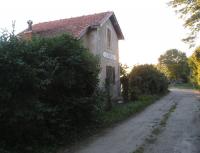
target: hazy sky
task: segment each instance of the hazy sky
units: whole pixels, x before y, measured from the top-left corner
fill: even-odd
[[[172,9],[165,4],[170,0],[144,0],[140,1],[132,0],[66,0],[18,0],[14,1],[10,0],[6,0],[1,2],[0,9],[0,28],[5,28],[10,29],[11,27],[12,20],[16,20],[16,33],[21,31],[27,27],[27,20],[31,19],[34,23],[71,17],[107,11],[114,11],[125,37],[125,40],[119,42],[120,48],[120,61],[129,65],[137,64],[150,63],[157,63],[158,56],[168,49],[175,48],[179,49],[185,52],[189,55],[192,53],[188,50],[188,46],[180,40],[185,36],[186,32],[182,25],[183,24],[182,20],[179,20]]]

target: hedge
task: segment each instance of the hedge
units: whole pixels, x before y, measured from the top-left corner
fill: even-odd
[[[134,66],[134,67],[130,73],[129,76],[129,87],[130,99],[132,100],[136,100],[139,96],[144,95],[152,95],[165,93],[168,89],[168,82],[166,77],[152,65],[144,64],[146,65],[142,65]]]
[[[31,41],[25,41],[13,35],[2,35],[0,38],[0,99],[0,148],[1,152],[24,153],[35,152],[39,153],[38,146],[43,146],[62,142],[64,140],[71,140],[75,134],[86,128],[92,123],[96,121],[97,102],[93,95],[98,85],[99,63],[98,58],[91,54],[88,50],[84,48],[80,41],[75,39],[68,35],[64,35],[51,38],[35,38]]]

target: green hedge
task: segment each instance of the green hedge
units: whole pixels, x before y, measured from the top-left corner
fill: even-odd
[[[141,65],[135,66],[132,70],[129,75],[129,91],[131,100],[136,100],[139,96],[144,95],[149,95],[160,94],[165,93],[168,89],[168,83],[167,78],[152,65],[151,65],[145,64],[147,65]]]
[[[43,146],[60,142],[64,139],[69,140],[73,139],[73,134],[76,134],[85,128],[96,120],[95,116],[97,111],[96,106],[97,103],[93,95],[95,90],[98,85],[99,61],[97,57],[93,56],[90,52],[81,45],[81,42],[67,35],[64,35],[53,38],[35,38],[31,41],[25,41],[12,35],[4,35],[0,37],[0,124],[0,150],[5,151],[7,150],[13,153],[22,153],[35,152],[39,153],[36,146]]]

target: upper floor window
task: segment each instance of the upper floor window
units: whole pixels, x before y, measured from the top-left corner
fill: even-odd
[[[111,31],[108,27],[107,29],[107,48],[110,49],[111,49]]]

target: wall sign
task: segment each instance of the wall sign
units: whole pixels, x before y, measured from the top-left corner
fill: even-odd
[[[108,59],[115,60],[117,59],[115,55],[111,53],[107,52],[103,52],[103,56]]]

